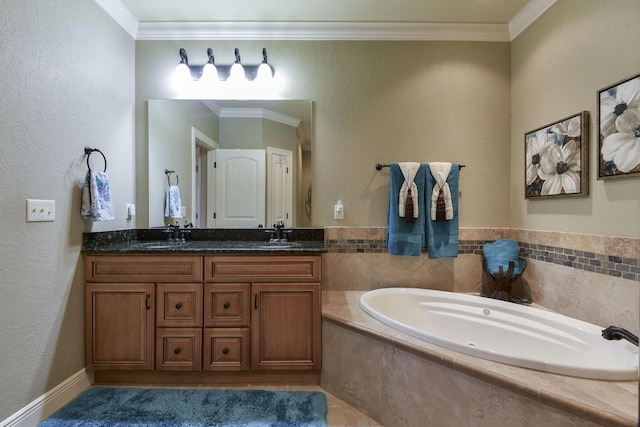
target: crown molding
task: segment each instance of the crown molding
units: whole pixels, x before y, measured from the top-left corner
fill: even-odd
[[[442,23],[400,23],[332,22],[140,22],[120,0],[94,0],[132,37],[137,40],[338,40],[445,41],[509,42],[513,40],[558,0],[531,0],[506,24]]]
[[[134,39],[137,38],[139,22],[137,18],[131,13],[129,9],[120,2],[120,0],[95,0],[96,3],[117,23]]]
[[[509,29],[510,40],[513,40],[544,13],[548,9],[558,0],[531,0],[510,20],[508,25]]]
[[[507,24],[406,23],[323,22],[139,22],[136,40],[411,40],[510,42]]]
[[[214,101],[206,101],[201,101],[220,118],[257,118],[264,119],[294,127],[298,127],[302,123],[300,119],[296,118],[264,108],[237,108],[221,107]]]
[[[256,118],[268,120],[294,127],[299,126],[301,121],[300,119],[295,118],[263,108],[221,108],[219,116],[221,118]]]

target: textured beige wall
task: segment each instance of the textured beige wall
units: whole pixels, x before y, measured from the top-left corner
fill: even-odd
[[[134,159],[134,41],[95,2],[80,0],[60,0],[55,2],[4,0],[0,2],[0,148],[0,216],[3,224],[0,290],[0,422],[80,370],[84,367],[84,318],[82,258],[80,254],[82,232],[127,228],[135,225],[125,220],[125,204],[136,201],[133,177]],[[87,169],[83,149],[85,145],[100,148],[107,157],[117,220],[91,225],[80,218],[80,187]],[[55,222],[25,223],[25,202],[26,198],[53,199],[56,203]],[[97,170],[103,167],[100,155],[91,155],[91,163]]]
[[[266,47],[276,74],[286,81],[281,95],[287,99],[310,99],[314,100],[313,193],[312,226],[341,225],[387,225],[389,180],[388,171],[376,172],[375,164],[403,161],[448,161],[466,164],[461,181],[461,226],[507,226],[509,217],[510,48],[508,43],[437,42],[271,41],[260,42],[138,41],[136,46],[136,109],[138,116],[136,135],[138,141],[146,140],[145,102],[152,98],[172,98],[176,96],[170,84],[170,77],[179,59],[178,49],[185,46],[192,64],[204,63],[206,47],[212,47],[219,63],[230,63],[234,47],[239,47],[245,63],[259,63],[261,47]],[[345,220],[333,220],[333,206],[339,198],[345,204]],[[137,175],[144,176],[144,147],[138,144]],[[139,185],[138,202],[145,197],[143,185]]]
[[[560,0],[512,43],[512,93],[511,160],[511,223],[514,228],[636,237],[640,237],[640,179],[636,177],[616,180],[597,180],[598,135],[597,126],[597,91],[640,72],[640,38],[638,30],[638,21],[640,17],[640,2],[636,0]],[[589,111],[591,118],[590,134],[589,197],[524,201],[524,133],[584,110]]]

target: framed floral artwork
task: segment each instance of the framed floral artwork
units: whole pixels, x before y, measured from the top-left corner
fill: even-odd
[[[635,176],[640,176],[640,74],[598,91],[598,114],[599,146],[598,179],[602,179]]]
[[[587,111],[582,112],[529,132],[525,134],[525,198],[529,199],[571,196],[588,196],[588,143],[589,115]]]

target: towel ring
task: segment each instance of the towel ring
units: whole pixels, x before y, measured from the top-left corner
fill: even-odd
[[[90,156],[93,152],[97,152],[101,154],[103,158],[104,162],[104,172],[106,172],[107,168],[107,161],[105,156],[103,152],[96,148],[91,148],[87,146],[84,149],[84,151],[87,156],[87,166],[89,170],[91,170],[90,161]]]
[[[167,176],[168,184],[171,188],[170,175],[176,172],[174,171],[166,169],[165,168],[165,173]],[[179,178],[177,174],[176,175],[176,186],[179,185]]]

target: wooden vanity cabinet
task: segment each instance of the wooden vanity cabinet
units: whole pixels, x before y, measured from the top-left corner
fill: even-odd
[[[274,255],[211,256],[163,255],[93,255],[85,257],[85,296],[86,366],[88,370],[101,371],[100,379],[107,382],[156,381],[214,383],[221,381],[228,383],[247,381],[317,381],[321,364],[321,255],[278,256]],[[170,371],[164,372],[125,372],[132,371]]]
[[[87,370],[201,370],[202,338],[202,256],[186,256],[106,255],[85,257],[85,358]]]
[[[251,371],[321,370],[321,273],[320,256],[213,256],[204,258],[205,281],[214,282],[244,282],[251,290]]]

